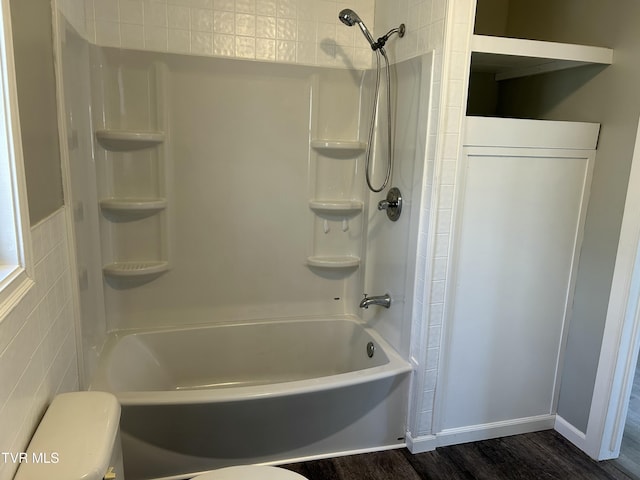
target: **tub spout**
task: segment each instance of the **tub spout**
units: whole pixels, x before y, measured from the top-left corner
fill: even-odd
[[[359,307],[364,309],[368,309],[370,305],[377,305],[381,306],[385,308],[389,308],[391,304],[391,298],[388,293],[384,295],[368,297],[366,292],[362,301],[360,302]]]

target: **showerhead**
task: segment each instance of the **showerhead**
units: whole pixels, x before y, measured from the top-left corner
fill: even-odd
[[[363,22],[360,18],[353,10],[349,9],[343,9],[339,14],[339,18],[345,25],[350,26],[354,26],[358,22]]]
[[[379,50],[384,54],[384,46],[392,34],[396,33],[401,37],[403,37],[405,33],[405,25],[401,24],[398,28],[394,28],[381,37],[376,41],[371,34],[363,22],[357,14],[357,13],[350,9],[344,9],[339,14],[339,18],[341,22],[350,27],[357,24],[365,37],[374,51]]]
[[[343,9],[339,14],[339,19],[346,25],[351,27],[357,24],[363,34],[374,50],[377,48],[376,43],[371,34],[363,22],[357,14],[353,10],[349,9]]]

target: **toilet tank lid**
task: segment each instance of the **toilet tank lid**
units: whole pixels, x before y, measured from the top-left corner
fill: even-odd
[[[105,392],[75,392],[57,395],[47,410],[30,443],[26,455],[26,460],[20,464],[15,480],[95,480],[101,480],[108,468],[119,427],[120,406],[115,396]]]

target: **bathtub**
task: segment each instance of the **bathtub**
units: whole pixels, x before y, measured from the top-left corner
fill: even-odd
[[[258,321],[166,330],[138,331],[113,334],[106,344],[90,389],[114,392],[122,404],[121,429],[127,480],[189,478],[194,474],[230,465],[255,463],[274,464],[396,447],[404,444],[404,438],[410,366],[378,335],[354,317]]]

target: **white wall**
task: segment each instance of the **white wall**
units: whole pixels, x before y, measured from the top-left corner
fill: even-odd
[[[388,310],[373,306],[363,313],[364,319],[407,358],[409,354],[412,309],[415,303],[416,264],[420,211],[421,191],[426,151],[426,118],[429,107],[433,56],[429,54],[396,63],[393,68],[394,110],[396,114],[394,120],[394,168],[389,187],[399,187],[403,201],[400,218],[394,223],[389,219],[386,212],[377,210],[378,202],[386,198],[388,188],[379,193],[369,193],[364,291],[370,295],[381,295],[387,293],[392,297],[392,306]],[[380,96],[380,109],[378,113],[378,134],[374,159],[372,163],[372,182],[376,188],[381,185],[386,172],[388,143],[387,138],[386,93],[383,86]]]
[[[78,390],[78,377],[74,320],[68,259],[65,212],[63,208],[31,228],[35,267],[35,285],[18,305],[0,319],[0,424],[2,428],[0,435],[0,452],[24,452],[40,419],[53,397],[58,393]],[[2,460],[0,464],[0,480],[11,480],[18,465]]]
[[[153,76],[155,61],[166,65],[168,92],[166,102],[169,110],[168,163],[167,179],[171,214],[171,270],[162,276],[130,286],[108,278],[105,287],[109,329],[216,322],[242,319],[357,313],[354,283],[359,280],[358,271],[325,271],[308,268],[307,256],[324,252],[309,201],[320,191],[362,200],[362,178],[352,176],[359,170],[351,159],[317,158],[308,143],[313,138],[357,140],[360,123],[360,73],[341,69],[324,69],[220,59],[105,50],[100,75],[105,86],[106,125],[148,128],[149,116],[138,111],[146,108],[147,96],[142,94],[148,73]],[[102,242],[117,260],[136,252],[145,256],[144,248],[153,249],[154,238],[148,237],[144,245],[136,239],[147,232],[144,219],[122,223],[102,216]],[[142,178],[147,169],[135,170],[141,159],[134,153],[106,152],[96,144],[96,158],[101,195],[108,195],[105,183],[128,182],[129,195],[135,187],[131,178]],[[362,239],[362,218],[355,218],[344,236],[354,237],[350,248],[360,249]],[[103,114],[95,107],[97,129]],[[128,101],[131,95],[144,97],[143,102]],[[337,224],[329,235],[342,235]]]
[[[412,58],[441,48],[444,40],[444,23],[447,6],[447,0],[414,0],[410,1],[376,0],[375,7],[375,38],[398,26],[403,22],[406,27],[406,35],[400,40],[389,41],[386,48],[391,58],[395,61],[400,61]]]

